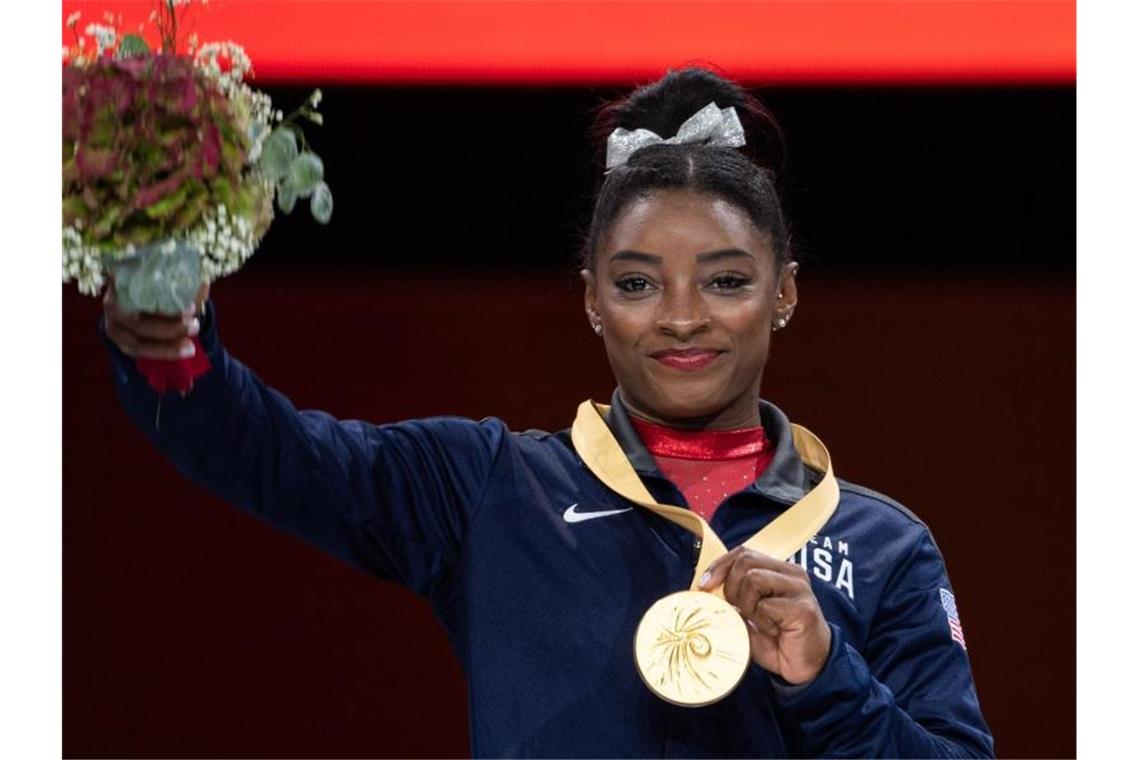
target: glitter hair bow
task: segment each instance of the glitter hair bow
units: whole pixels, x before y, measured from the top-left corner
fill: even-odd
[[[626,163],[634,152],[649,145],[662,144],[675,145],[691,143],[698,143],[718,147],[739,147],[745,145],[744,131],[734,107],[719,108],[715,102],[711,102],[682,123],[674,137],[663,138],[650,130],[642,128],[631,131],[621,128],[615,129],[607,140],[606,171]]]

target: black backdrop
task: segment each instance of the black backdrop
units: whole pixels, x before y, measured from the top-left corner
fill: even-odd
[[[782,335],[764,393],[828,440],[842,476],[889,493],[915,509],[933,528],[954,580],[984,710],[1003,756],[1075,755],[1075,90],[1071,88],[808,88],[761,91],[787,132],[789,156],[784,193],[804,265],[796,323]],[[587,114],[612,89],[325,88],[325,128],[307,130],[337,199],[332,225],[318,228],[302,206],[276,223],[247,269],[213,288],[227,347],[300,405],[380,421],[438,413],[503,416],[513,427],[564,427],[581,397],[605,398],[613,386],[600,350],[586,326],[571,265],[597,173]],[[448,755],[467,752],[463,674],[423,605],[400,589],[377,583],[219,504],[159,458],[117,410],[94,328],[99,304],[64,289],[64,751],[68,756],[339,756]],[[281,108],[303,101],[309,88],[271,89]],[[511,349],[491,362],[478,348],[489,341]]]
[[[819,270],[954,271],[1073,272],[1075,263],[1075,91],[1071,88],[812,88],[758,89],[785,131],[789,154],[782,189],[801,253]],[[567,267],[573,262],[574,244],[587,218],[599,167],[587,138],[591,110],[618,91],[608,89],[386,88],[325,88],[322,106],[326,127],[306,129],[312,143],[324,159],[337,204],[334,238],[299,214],[278,221],[271,234],[296,243],[276,246],[256,260],[257,266],[312,265],[318,251],[322,266],[418,267],[428,263],[463,269],[495,268],[545,270]],[[282,106],[303,102],[309,88],[271,89]]]

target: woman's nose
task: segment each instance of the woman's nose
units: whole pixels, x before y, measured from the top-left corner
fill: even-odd
[[[708,329],[710,319],[700,294],[686,290],[682,292],[666,293],[661,302],[661,308],[656,322],[658,329],[680,340],[687,340],[692,336]]]

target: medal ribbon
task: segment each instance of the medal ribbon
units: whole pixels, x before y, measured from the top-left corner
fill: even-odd
[[[715,560],[727,553],[726,547],[704,519],[689,509],[658,503],[638,476],[604,419],[608,407],[588,400],[581,403],[571,430],[571,436],[575,449],[591,472],[609,488],[625,498],[688,530],[701,541],[701,549],[690,590],[698,590],[700,578]],[[811,467],[824,473],[823,479],[802,498],[745,542],[745,547],[785,561],[802,547],[822,528],[838,505],[839,491],[829,454],[820,439],[803,427],[792,424],[794,446],[802,460]],[[711,592],[723,598],[722,588],[718,587]]]

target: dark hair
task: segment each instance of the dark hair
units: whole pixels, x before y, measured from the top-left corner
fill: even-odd
[[[707,69],[694,67],[672,70],[656,82],[636,89],[628,97],[604,104],[597,112],[593,134],[603,158],[607,139],[614,128],[647,129],[665,138],[674,135],[682,123],[711,101],[721,108],[734,107],[744,128],[746,145],[741,148],[711,147],[699,144],[648,146],[634,152],[627,163],[607,172],[598,191],[589,228],[585,235],[580,256],[582,267],[591,268],[601,238],[629,202],[665,188],[685,188],[721,197],[746,211],[759,229],[771,235],[777,268],[791,258],[789,235],[775,185],[776,171],[783,167],[784,147],[782,134],[773,116],[758,100],[736,84]]]

